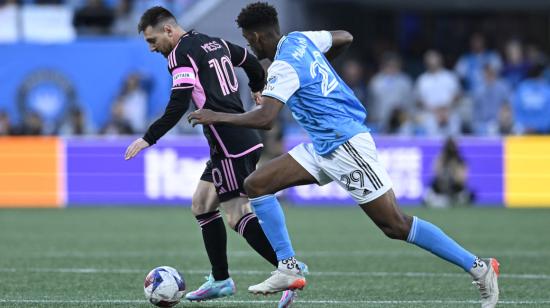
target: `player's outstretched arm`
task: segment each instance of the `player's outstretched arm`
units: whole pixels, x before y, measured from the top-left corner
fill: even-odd
[[[344,30],[337,30],[335,31],[329,31],[332,37],[332,45],[330,49],[325,53],[325,57],[330,60],[335,58],[343,52],[350,46],[353,41],[353,36],[348,32]]]
[[[198,124],[208,125],[213,124],[225,124],[244,127],[268,130],[272,128],[274,122],[279,112],[284,104],[280,101],[271,97],[263,96],[261,104],[252,110],[244,113],[239,113],[235,114],[231,113],[223,113],[217,112],[207,109],[203,109],[197,110],[189,114],[188,121],[194,126]]]
[[[125,160],[129,160],[138,154],[142,150],[149,146],[154,144],[167,132],[174,127],[183,116],[189,107],[189,101],[191,96],[192,90],[188,89],[183,90],[173,90],[168,104],[163,115],[151,125],[143,137],[135,140],[127,149],[125,153]]]

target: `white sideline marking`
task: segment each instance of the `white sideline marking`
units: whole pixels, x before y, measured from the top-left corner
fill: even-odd
[[[469,300],[428,300],[359,300],[355,301],[341,300],[296,300],[296,303],[316,305],[321,304],[355,305],[362,304],[384,304],[399,305],[422,304],[479,304],[479,301]],[[91,300],[46,300],[14,299],[0,299],[0,303],[20,303],[53,304],[147,304],[146,300]],[[216,300],[212,301],[201,302],[201,305],[213,304],[217,306],[228,304],[272,304],[279,301],[271,300]],[[504,300],[497,303],[500,305],[533,305],[550,304],[550,300],[532,300],[528,301]]]
[[[98,251],[89,252],[77,251],[52,251],[54,252],[37,253],[32,256],[41,258],[46,257],[58,258],[63,257],[88,258],[132,257],[149,257],[147,256],[180,257],[206,256],[206,253],[201,251],[193,252],[173,252],[166,251],[162,252],[126,251],[117,252],[105,251],[104,252]],[[397,251],[393,250],[385,251],[378,250],[376,251],[306,251],[297,253],[297,257],[368,257],[372,256],[389,257],[422,257],[426,256],[426,252],[420,251]],[[481,255],[495,255],[495,257],[550,257],[550,251],[495,251],[485,252],[481,251],[476,254]],[[244,251],[232,251],[228,252],[228,256],[237,257],[248,257],[252,256],[256,257],[257,253],[246,250]]]
[[[337,276],[370,277],[466,277],[467,275],[463,273],[446,273],[424,272],[356,272],[334,271],[321,271],[319,272],[313,271],[307,275],[314,276]],[[107,273],[120,274],[129,274],[146,273],[146,270],[140,269],[129,269],[119,268],[113,269],[91,268],[0,268],[0,272],[29,272],[62,273],[89,274],[103,274]],[[513,279],[538,280],[550,280],[550,275],[544,274],[508,274],[504,273],[498,276],[502,278]],[[231,270],[230,273],[237,275],[266,275],[270,272],[259,270]],[[187,270],[181,272],[185,274],[206,274],[211,270],[206,269],[202,270]]]

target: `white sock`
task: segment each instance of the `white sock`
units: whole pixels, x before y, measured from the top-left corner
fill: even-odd
[[[488,269],[488,265],[480,259],[476,257],[476,259],[475,259],[472,267],[469,272],[474,279],[477,279],[484,275]]]
[[[278,269],[280,270],[291,271],[297,273],[301,273],[301,272],[298,266],[297,261],[294,256],[290,258],[278,261]]]

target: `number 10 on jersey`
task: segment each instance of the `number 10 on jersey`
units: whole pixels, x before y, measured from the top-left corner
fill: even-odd
[[[230,60],[227,56],[223,56],[220,60],[216,59],[212,59],[208,61],[210,68],[214,68],[216,72],[221,89],[224,96],[225,96],[231,93],[237,92],[238,88],[238,82],[234,71],[233,66]]]

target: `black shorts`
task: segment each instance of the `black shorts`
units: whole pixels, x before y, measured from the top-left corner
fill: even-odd
[[[200,179],[209,182],[214,183],[218,196],[219,202],[224,202],[239,196],[246,196],[246,193],[243,187],[243,184],[246,177],[252,173],[255,169],[261,154],[261,149],[258,149],[242,157],[236,158],[228,158],[222,155],[211,156],[210,160],[207,162],[206,167]]]

